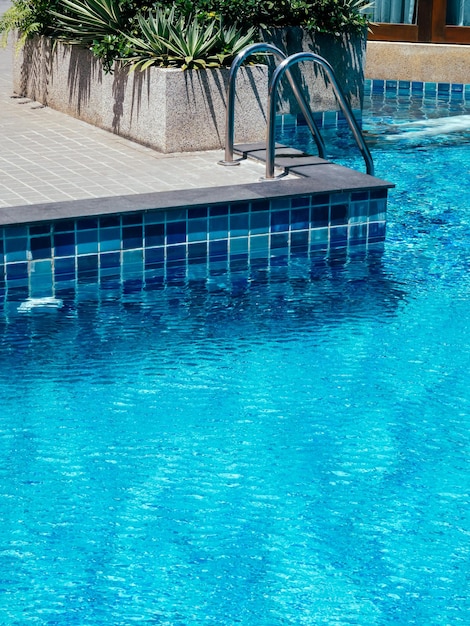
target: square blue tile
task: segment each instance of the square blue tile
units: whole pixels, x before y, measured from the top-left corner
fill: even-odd
[[[136,226],[122,226],[122,246],[123,250],[140,249],[143,247],[143,227],[140,225]]]
[[[193,264],[202,262],[207,260],[208,250],[208,246],[207,242],[200,242],[196,243],[192,243],[188,244],[188,263]]]
[[[269,235],[255,235],[250,238],[250,257],[267,257],[269,248]]]
[[[5,259],[7,263],[13,262],[17,262],[26,261],[28,257],[28,239],[25,237],[20,237],[14,238],[6,237],[5,240]]]
[[[228,255],[228,240],[221,240],[217,241],[209,241],[209,260],[211,261],[215,259],[226,259]]]
[[[230,209],[230,214],[232,215],[236,215],[246,213],[248,213],[249,209],[249,204],[245,202],[241,203],[237,203],[231,204]]]
[[[52,256],[51,239],[51,235],[43,235],[45,236],[32,237],[30,241],[30,245],[31,255],[33,260],[46,259],[50,259]]]
[[[230,239],[230,255],[237,255],[235,256],[246,254],[248,253],[248,237],[240,237],[238,238],[234,238]]]
[[[230,237],[236,237],[246,235],[248,234],[249,218],[249,214],[248,213],[240,214],[230,215]],[[259,214],[262,215],[262,213]]]
[[[56,280],[70,280],[75,278],[76,268],[76,262],[74,257],[67,258],[58,258],[54,259],[54,273]]]
[[[155,248],[145,249],[144,251],[145,267],[162,267],[164,263],[165,257],[165,250],[162,246],[161,248]]]
[[[177,221],[173,222],[166,223],[166,229],[167,243],[170,244],[185,243],[186,239],[187,226],[185,221]]]
[[[309,208],[297,209],[293,208],[291,212],[291,230],[300,230],[309,228],[310,216],[310,212]]]
[[[284,211],[275,211],[271,213],[271,232],[277,233],[281,232],[288,231],[290,226],[289,221],[290,221],[289,217],[289,211],[288,210]]]
[[[269,232],[270,224],[270,213],[267,211],[263,212],[258,212],[250,214],[250,230],[251,234],[263,234]]]
[[[146,224],[144,229],[145,241],[145,247],[152,247],[164,245],[164,223],[156,223],[154,224]]]

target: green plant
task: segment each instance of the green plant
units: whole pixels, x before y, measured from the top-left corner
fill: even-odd
[[[56,10],[51,9],[50,13],[55,20],[55,26],[58,32],[58,37],[72,43],[78,43],[84,45],[89,45],[101,38],[120,35],[127,25],[126,13],[120,10],[122,3],[116,0],[60,0]]]
[[[0,32],[1,36],[0,43],[4,48],[7,44],[10,33],[14,31],[19,31],[19,39],[17,43],[18,49],[23,45],[27,38],[37,34],[42,34],[47,33],[50,22],[49,10],[57,5],[57,0],[14,0],[11,7],[0,17]]]
[[[143,69],[153,64],[169,67],[177,66],[185,69],[226,65],[242,48],[253,40],[256,29],[289,26],[302,26],[312,31],[336,34],[362,30],[368,21],[365,11],[370,5],[369,0],[156,0],[24,0],[13,0],[12,6],[0,19],[1,42],[5,44],[12,29],[20,31],[19,47],[34,33],[50,35],[54,38],[90,48],[94,54],[103,60],[105,70],[110,71],[115,60],[120,59],[132,65],[134,69]]]
[[[218,67],[229,64],[234,55],[253,40],[254,28],[243,33],[234,26],[225,29],[220,22],[213,21],[203,23],[196,17],[191,16],[185,17],[176,13],[176,6],[170,9],[158,9],[146,18],[139,14],[138,18],[140,36],[126,36],[133,51],[125,60],[131,67],[131,71],[138,69],[143,70],[152,65],[158,65],[164,67],[179,67],[183,69],[197,69],[209,67]]]
[[[221,65],[230,65],[235,56],[248,45],[254,41],[256,30],[253,26],[246,32],[239,29],[234,25],[227,28],[221,24],[221,26],[218,32],[218,47],[220,48],[220,52],[216,53],[215,56],[219,61]]]

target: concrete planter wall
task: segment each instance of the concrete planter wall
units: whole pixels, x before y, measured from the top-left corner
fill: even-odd
[[[345,94],[349,98],[349,102],[353,110],[362,110],[364,87],[364,71],[366,48],[366,30],[358,34],[345,34],[339,37],[321,33],[310,33],[299,27],[289,27],[280,29],[272,29],[268,31],[261,31],[262,40],[272,43],[289,55],[303,51],[310,51],[323,57],[332,65],[337,79]],[[334,93],[322,69],[312,63],[304,63],[293,69],[293,73],[302,86],[314,111],[326,111],[339,109]],[[281,90],[281,104],[282,112],[289,113],[298,113],[297,105],[290,93],[286,80]]]
[[[166,153],[215,149],[223,146],[225,129],[226,91],[229,69],[186,71],[175,69],[150,68],[144,72],[128,73],[127,69],[118,69],[112,74],[105,74],[99,61],[88,50],[58,43],[54,49],[48,38],[36,38],[27,42],[21,53],[14,59],[14,91],[82,120]],[[265,139],[266,118],[264,112],[267,99],[268,71],[266,66],[251,66],[241,68],[237,81],[236,124],[235,129],[237,142],[261,141]]]
[[[143,72],[128,73],[127,69],[117,68],[113,74],[105,74],[100,61],[87,50],[59,43],[54,47],[50,39],[38,37],[28,41],[14,60],[14,89],[17,93],[107,130],[166,153],[223,148],[225,131],[226,87],[229,73],[227,69],[188,71],[153,67]],[[272,42],[289,54],[307,49],[324,56],[332,65],[353,109],[362,109],[364,73],[365,36],[344,36],[340,39],[320,34],[310,35],[300,28],[288,28],[275,31],[269,35],[262,33],[263,40]],[[267,91],[269,75],[274,66],[258,65],[241,68],[237,77],[235,131],[236,142],[256,142],[265,140]],[[314,111],[335,110],[339,108],[329,83],[321,69],[309,63],[293,70],[304,89]],[[279,112],[297,114],[297,106],[289,87],[282,85]]]

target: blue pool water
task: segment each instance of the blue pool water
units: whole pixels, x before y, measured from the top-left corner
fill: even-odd
[[[270,270],[255,266],[242,273],[213,272],[195,283],[176,278],[165,283],[78,285],[63,297],[63,308],[47,307],[21,311],[14,296],[5,305],[0,322],[0,624],[67,625],[288,625],[470,624],[470,314],[470,162],[468,128],[410,137],[404,108],[415,121],[434,115],[408,107],[372,106],[365,123],[379,175],[398,185],[390,194],[387,239],[383,255],[315,262],[300,257]],[[435,118],[468,112],[445,110]]]

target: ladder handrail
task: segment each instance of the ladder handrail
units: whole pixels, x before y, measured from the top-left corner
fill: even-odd
[[[250,56],[257,53],[273,54],[282,61],[287,59],[287,55],[278,48],[272,44],[261,42],[246,46],[235,58],[231,65],[226,94],[227,104],[226,111],[225,154],[224,161],[220,161],[220,164],[226,165],[239,164],[233,158],[235,113],[235,82],[238,71],[242,63]],[[304,95],[298,86],[290,71],[286,69],[286,74],[295,97],[300,108],[304,116],[316,143],[320,158],[325,158],[326,150],[323,139],[313,118],[311,110],[306,100]]]
[[[341,88],[336,79],[333,68],[323,57],[311,52],[299,52],[285,59],[279,64],[274,72],[270,82],[268,93],[268,118],[266,156],[266,179],[274,179],[275,145],[275,133],[276,101],[277,89],[280,81],[284,74],[288,72],[290,67],[303,61],[311,61],[321,66],[327,74],[339,103],[363,157],[366,165],[366,170],[368,174],[373,175],[374,171],[373,161],[368,147],[365,141],[349,104]]]

